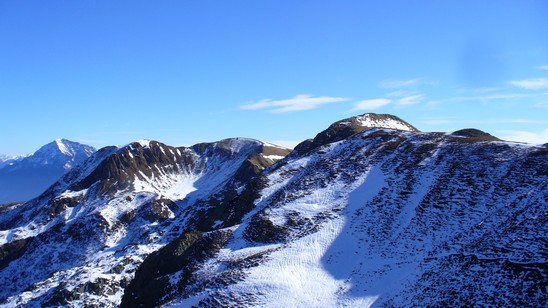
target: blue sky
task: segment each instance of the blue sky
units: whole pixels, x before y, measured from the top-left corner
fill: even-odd
[[[423,131],[451,131],[468,127],[479,128],[502,138],[539,143],[548,141],[548,1],[507,1],[254,1],[0,1],[0,109],[3,115],[0,124],[0,154],[29,154],[45,143],[61,137],[95,146],[122,145],[138,139],[155,139],[171,145],[186,145],[232,137],[249,137],[288,145],[310,138],[336,120],[368,112],[396,114]]]

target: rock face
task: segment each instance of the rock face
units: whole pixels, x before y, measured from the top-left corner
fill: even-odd
[[[239,138],[176,148],[153,141],[136,142],[121,148],[102,148],[33,201],[0,207],[0,286],[0,304],[8,305],[153,307],[166,305],[193,306],[327,307],[408,306],[546,306],[548,280],[546,247],[548,226],[548,147],[505,142],[480,131],[468,129],[450,133],[423,133],[394,116],[368,114],[339,121],[310,140],[302,143],[293,152],[254,140]]]
[[[54,183],[70,169],[86,160],[91,154],[95,152],[94,148],[89,146],[63,139],[58,139],[42,147],[32,155],[22,158],[16,158],[0,164],[0,204],[5,203],[22,201],[26,201],[36,197]]]

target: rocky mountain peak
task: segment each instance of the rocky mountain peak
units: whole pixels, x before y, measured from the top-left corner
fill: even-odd
[[[390,114],[384,114],[368,113],[362,115],[356,116],[346,119],[340,121],[335,123],[344,124],[346,123],[354,127],[361,127],[365,129],[370,128],[383,128],[418,132],[419,130],[414,127],[410,124],[398,117]]]
[[[51,185],[72,168],[83,162],[96,151],[93,147],[64,139],[57,139],[43,146],[33,154],[26,157],[9,161],[0,168],[0,203],[30,200],[46,190]]]
[[[57,139],[43,146],[32,155],[24,159],[29,163],[41,165],[60,165],[66,170],[88,158],[88,157],[97,150],[90,146],[64,139]]]
[[[404,131],[418,132],[419,130],[403,120],[396,116],[388,114],[383,114],[368,113],[348,118],[338,121],[332,124],[325,130],[317,134],[315,138],[307,140],[297,145],[294,150],[294,155],[300,155],[324,145],[346,139],[351,136],[369,129],[380,128]]]

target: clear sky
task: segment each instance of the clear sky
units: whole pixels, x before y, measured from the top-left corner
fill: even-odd
[[[28,154],[58,137],[97,146],[122,145],[138,139],[155,139],[171,145],[186,145],[232,137],[249,137],[286,145],[310,138],[336,120],[368,112],[395,114],[423,131],[452,131],[473,126],[502,138],[539,143],[548,142],[548,1],[417,1],[413,0],[399,1],[283,1],[114,1],[0,0],[0,154]]]

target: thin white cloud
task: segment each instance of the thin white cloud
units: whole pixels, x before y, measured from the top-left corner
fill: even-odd
[[[394,89],[411,88],[425,85],[428,86],[439,86],[439,81],[426,80],[423,78],[415,78],[413,79],[389,79],[381,81],[378,85],[381,88],[390,89]]]
[[[517,131],[511,130],[501,131],[502,135],[500,137],[501,139],[511,141],[524,142],[532,144],[543,144],[548,142],[548,129],[539,132],[521,131]]]
[[[432,100],[428,101],[425,105],[425,107],[432,109],[434,109],[441,105],[442,103],[441,101],[437,100]]]
[[[378,99],[374,99],[364,100],[356,103],[354,107],[349,112],[361,111],[366,110],[373,110],[378,109],[391,103],[392,102],[390,99],[380,98],[376,98]]]
[[[478,88],[464,88],[460,89],[460,92],[468,93],[472,93],[483,94],[496,92],[502,90],[503,90],[503,88],[497,87],[482,87]]]
[[[379,87],[388,89],[401,88],[416,86],[419,83],[420,79],[416,78],[417,79],[399,80],[385,80],[379,83]]]
[[[510,81],[509,83],[513,85],[524,89],[531,90],[548,89],[548,78],[533,78],[535,79],[530,79],[514,81]]]
[[[548,70],[548,65],[543,65],[536,68],[540,69],[538,70]]]
[[[276,113],[281,113],[286,112],[308,110],[317,108],[322,105],[331,103],[335,103],[349,101],[350,98],[324,96],[318,97],[314,97],[310,95],[301,94],[289,99],[278,100],[264,99],[257,102],[247,104],[239,106],[240,109],[247,110],[269,109],[269,112]]]
[[[416,91],[407,90],[399,89],[401,90],[396,90],[391,92],[386,95],[388,97],[402,97],[415,95],[420,93]]]
[[[541,102],[537,103],[533,106],[539,108],[544,108],[548,109],[548,102]]]
[[[424,95],[420,94],[415,94],[417,95],[408,96],[401,98],[395,102],[397,103],[395,104],[402,106],[415,104],[419,103],[425,99]]]

